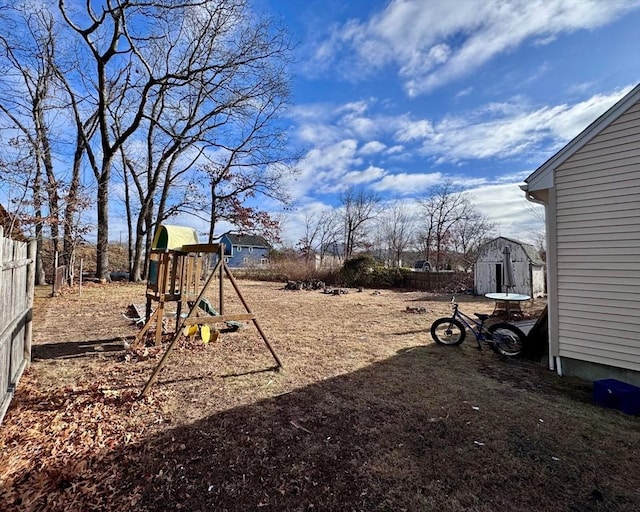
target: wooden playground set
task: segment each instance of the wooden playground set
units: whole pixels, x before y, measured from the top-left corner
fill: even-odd
[[[149,275],[146,293],[145,323],[133,342],[133,347],[140,347],[151,338],[156,346],[162,345],[163,335],[170,334],[170,341],[162,357],[141,393],[144,397],[153,384],[177,341],[183,336],[193,336],[198,333],[204,343],[217,339],[220,331],[217,326],[224,323],[229,330],[236,330],[242,321],[251,321],[275,360],[277,369],[282,368],[282,363],[243,296],[240,289],[225,260],[225,244],[199,244],[195,230],[179,226],[162,225],[155,236],[149,259]],[[244,308],[245,313],[225,314],[225,278],[227,278]],[[217,292],[217,303],[214,307],[206,296],[209,291]],[[175,314],[175,331],[168,331],[169,317]],[[211,257],[216,261],[215,267],[209,273]],[[169,305],[175,306],[175,312],[170,310]]]

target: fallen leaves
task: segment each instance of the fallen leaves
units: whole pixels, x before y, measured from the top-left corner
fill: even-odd
[[[133,452],[119,448],[139,442],[148,427],[144,420],[154,416],[158,409],[158,401],[162,399],[161,392],[138,400],[139,385],[127,385],[126,377],[114,379],[122,385],[116,390],[106,379],[80,383],[75,387],[40,389],[34,371],[29,371],[23,377],[17,394],[5,421],[0,439],[0,502],[9,509],[30,511],[41,510],[63,510],[67,512],[104,509],[108,502],[110,510],[128,510],[141,499],[133,491],[120,506],[111,501],[121,478],[114,463],[118,457],[134,457]]]

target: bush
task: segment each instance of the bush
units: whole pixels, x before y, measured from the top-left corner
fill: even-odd
[[[404,278],[399,268],[390,268],[380,265],[373,257],[366,255],[362,255],[346,261],[340,273],[341,280],[345,285],[354,287],[358,286],[369,287],[402,287]]]
[[[313,265],[307,265],[305,261],[295,258],[279,258],[270,264],[268,268],[254,268],[234,269],[233,271],[235,276],[243,278],[264,281],[274,281],[278,282],[295,281],[306,281],[319,280],[324,282],[329,285],[334,284],[338,281],[338,271],[329,269],[315,269]]]

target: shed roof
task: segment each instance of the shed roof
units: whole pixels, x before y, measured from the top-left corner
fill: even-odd
[[[523,190],[531,192],[550,188],[549,184],[554,182],[549,180],[553,173],[554,169],[561,165],[628,110],[633,105],[640,100],[640,82],[615,104],[588,126],[578,135],[559,151],[545,162],[529,176],[524,180],[528,185],[522,186]]]
[[[500,239],[505,240],[513,244],[521,246],[531,264],[538,266],[544,266],[544,262],[541,257],[537,249],[533,245],[529,244],[513,239],[506,237],[501,236],[489,241],[485,245],[492,243]]]

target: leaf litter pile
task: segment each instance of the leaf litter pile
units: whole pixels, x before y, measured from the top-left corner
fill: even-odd
[[[41,289],[35,303],[33,364],[21,379],[14,400],[0,428],[0,509],[21,511],[308,510],[430,510],[455,511],[536,510],[615,511],[638,510],[640,481],[636,458],[640,450],[640,420],[593,404],[590,384],[576,379],[560,378],[537,363],[501,359],[488,350],[478,352],[472,339],[457,348],[433,345],[428,331],[432,320],[448,313],[450,297],[414,291],[371,290],[331,296],[317,291],[288,291],[278,284],[240,281],[240,288],[285,367],[276,373],[273,359],[251,324],[204,346],[197,337],[181,339],[146,398],[138,395],[158,362],[163,348],[127,349],[138,329],[122,315],[131,303],[144,302],[144,286],[127,284],[95,285],[51,299]],[[458,297],[464,312],[492,312],[493,303],[484,298]],[[545,305],[536,300],[525,312],[532,316]],[[406,314],[420,307],[421,314]]]

